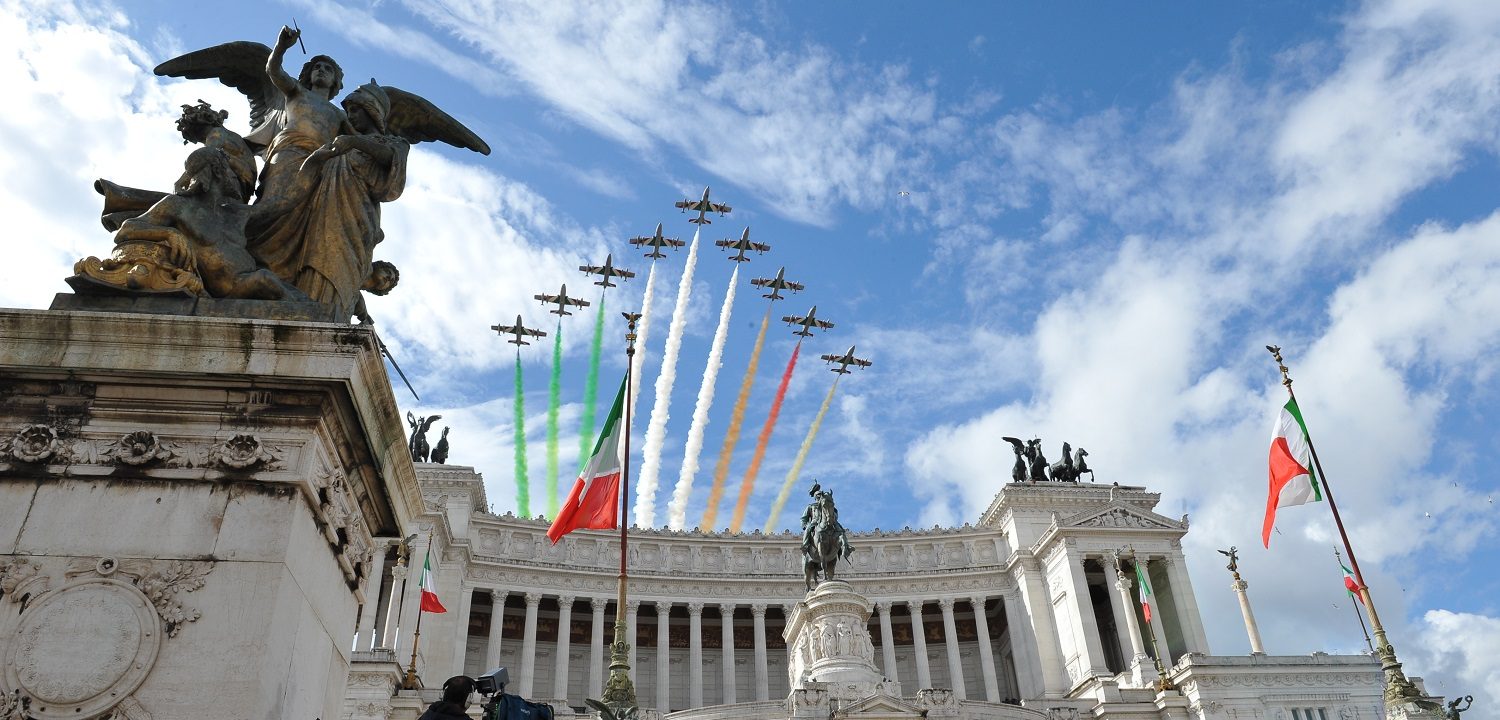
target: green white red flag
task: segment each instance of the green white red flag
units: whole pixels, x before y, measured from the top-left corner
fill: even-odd
[[[1263,523],[1263,545],[1268,548],[1277,509],[1323,500],[1323,491],[1313,463],[1307,430],[1295,398],[1289,398],[1275,418],[1269,454],[1269,484],[1267,505]]]
[[[424,564],[421,581],[420,611],[431,613],[445,613],[446,609],[440,602],[437,596],[435,584],[430,567],[430,561],[429,554],[424,554]]]
[[[624,462],[621,440],[623,435],[622,418],[626,384],[623,380],[608,416],[600,432],[593,452],[546,534],[554,545],[561,537],[576,529],[611,529],[617,526],[619,511],[619,494]]]
[[[1352,598],[1363,604],[1364,600],[1359,592],[1358,585],[1356,581],[1352,570],[1340,562],[1340,565],[1343,571],[1343,581],[1346,589]]]
[[[1147,623],[1151,622],[1152,612],[1150,602],[1153,595],[1152,590],[1143,568],[1142,564],[1138,562],[1135,564],[1138,586],[1138,594],[1142,607],[1142,611],[1144,618]]]

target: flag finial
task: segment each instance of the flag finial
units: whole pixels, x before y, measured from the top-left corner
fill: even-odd
[[[1282,376],[1282,384],[1290,390],[1293,381],[1289,376],[1289,369],[1284,363],[1280,347],[1275,345],[1267,345],[1266,349],[1272,354],[1273,358],[1278,364],[1278,368]]]

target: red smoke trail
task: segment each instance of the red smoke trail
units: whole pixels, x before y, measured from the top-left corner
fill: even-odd
[[[740,494],[729,529],[733,532],[738,532],[742,524],[754,483],[762,462],[800,352],[801,339],[799,339],[782,378],[766,421],[758,438],[757,445],[742,485]]]

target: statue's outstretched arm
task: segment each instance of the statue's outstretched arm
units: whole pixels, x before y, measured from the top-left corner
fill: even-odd
[[[284,53],[295,44],[300,36],[300,31],[284,26],[278,35],[277,42],[266,61],[266,73],[273,84],[288,98],[293,97],[303,91],[299,82],[285,71],[283,64]]]

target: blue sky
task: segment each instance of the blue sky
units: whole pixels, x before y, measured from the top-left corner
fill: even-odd
[[[203,97],[244,123],[244,101],[210,81],[161,81],[148,70],[173,54],[239,38],[268,43],[295,16],[310,52],[334,55],[352,84],[372,78],[425,96],[467,123],[496,149],[489,158],[426,143],[413,152],[406,195],[385,208],[386,239],[375,254],[402,267],[402,286],[370,309],[425,402],[401,401],[452,426],[453,460],[484,472],[496,512],[513,510],[511,348],[486,329],[517,314],[555,328],[531,294],[589,288],[576,266],[613,256],[641,276],[609,295],[609,342],[622,335],[615,311],[640,306],[647,264],[623,242],[664,222],[668,234],[689,239],[693,229],[670,204],[708,186],[736,211],[704,230],[664,439],[655,520],[664,525],[732,266],[709,242],[750,228],[773,251],[743,268],[685,525],[697,525],[764,303],[745,280],[783,266],[809,289],[774,307],[776,317],[815,305],[838,327],[807,342],[750,504],[749,527],[760,525],[833,378],[813,356],[857,345],[875,366],[843,380],[793,497],[815,476],[836,490],[845,523],[858,530],[972,522],[1009,473],[1004,435],[1041,436],[1052,459],[1063,440],[1087,448],[1100,480],[1152,486],[1166,515],[1190,514],[1189,559],[1214,650],[1245,653],[1247,644],[1215,548],[1236,545],[1272,652],[1355,651],[1362,645],[1331,557],[1333,526],[1323,506],[1284,510],[1270,551],[1255,548],[1264,500],[1266,429],[1282,395],[1264,344],[1283,345],[1311,428],[1398,650],[1434,692],[1491,692],[1488,713],[1500,702],[1500,607],[1496,607],[1496,348],[1500,341],[1500,216],[1496,216],[1500,138],[1500,8],[1484,2],[1041,4],[517,4],[300,1],[214,7],[164,2],[106,5],[82,1],[0,4],[9,110],[1,121],[0,203],[13,218],[9,253],[38,268],[0,289],[5,305],[44,308],[77,257],[108,251],[89,181],[100,176],[143,187],[166,187],[185,153],[171,128],[177,105]],[[591,314],[565,320],[560,455],[564,478],[574,466]],[[733,496],[795,339],[779,324],[768,337],[729,480]],[[549,345],[523,351],[532,497],[543,497]],[[685,250],[660,261],[637,429],[645,430]],[[617,348],[605,354],[600,406],[624,370]]]

